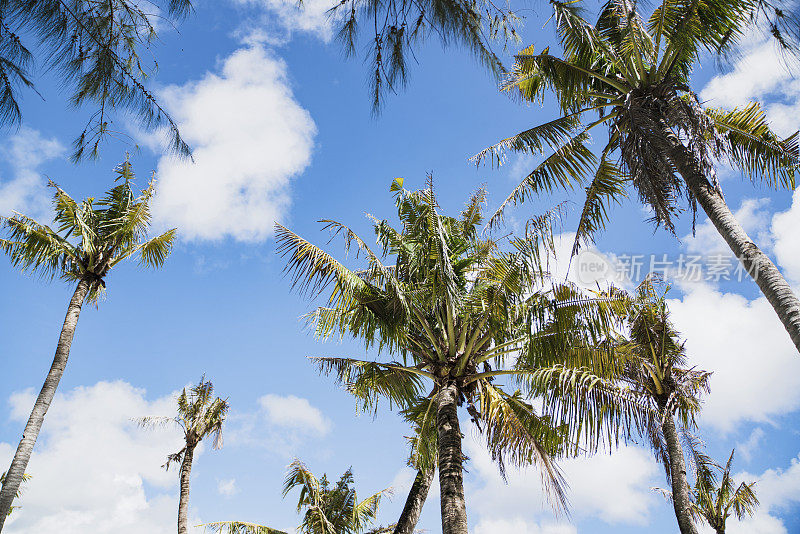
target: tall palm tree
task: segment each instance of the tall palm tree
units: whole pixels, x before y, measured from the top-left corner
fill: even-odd
[[[290,463],[284,483],[283,497],[296,488],[300,489],[297,512],[302,514],[302,521],[297,530],[303,534],[362,534],[376,518],[381,499],[389,490],[381,491],[359,502],[354,485],[353,469],[348,469],[332,487],[326,475],[319,479],[298,459]],[[287,533],[266,526],[236,521],[210,523],[203,526],[214,532],[226,534],[285,534]],[[377,534],[389,531],[380,527],[365,534]]]
[[[714,463],[704,455],[699,455],[696,467],[696,481],[692,492],[690,508],[693,517],[698,521],[704,520],[719,534],[724,534],[727,520],[733,514],[739,520],[754,513],[759,503],[754,491],[755,482],[747,483],[742,482],[737,487],[730,474],[734,454],[733,450],[724,468]],[[715,471],[719,471],[722,476],[719,480]]]
[[[57,277],[67,282],[76,284],[60,334],[53,362],[29,418],[0,493],[0,531],[21,483],[37,437],[66,365],[77,322],[84,302],[95,303],[105,290],[105,278],[116,265],[134,255],[138,255],[142,266],[157,268],[161,266],[170,252],[176,233],[175,228],[151,239],[146,239],[150,221],[149,205],[155,190],[154,180],[136,197],[133,188],[134,175],[130,164],[127,160],[116,169],[118,183],[99,200],[90,197],[78,203],[51,181],[50,185],[54,190],[54,216],[55,230],[22,214],[0,219],[8,237],[0,240],[0,249],[9,256],[13,266],[24,272],[35,273],[50,279]]]
[[[381,253],[380,257],[348,227],[334,221],[321,221],[329,231],[344,238],[346,251],[354,244],[368,264],[362,269],[350,269],[319,248],[278,224],[279,252],[288,257],[287,269],[299,290],[313,296],[327,291],[328,303],[307,316],[320,338],[349,335],[397,359],[393,361],[367,361],[350,358],[314,358],[323,373],[331,373],[369,408],[383,398],[404,410],[419,410],[415,417],[425,429],[434,429],[441,496],[443,534],[467,534],[459,406],[465,406],[502,471],[506,462],[518,465],[536,463],[542,470],[544,483],[556,506],[566,506],[565,483],[552,457],[571,451],[579,436],[586,437],[587,447],[595,446],[609,432],[617,432],[640,414],[638,405],[623,396],[617,387],[602,374],[610,352],[595,349],[610,314],[568,285],[549,286],[540,251],[552,244],[544,219],[531,222],[529,239],[512,239],[508,251],[501,251],[498,242],[479,236],[484,200],[483,190],[472,196],[459,217],[440,215],[432,184],[420,191],[406,191],[400,178],[391,184],[402,229],[394,229],[387,220],[372,219]],[[562,407],[552,418],[540,415],[519,391],[509,390],[494,381],[503,375],[535,395],[556,391],[551,399]]]
[[[800,302],[776,267],[748,236],[726,204],[714,170],[717,158],[732,164],[753,182],[776,188],[794,189],[798,161],[798,134],[783,139],[770,130],[764,112],[755,101],[742,109],[726,110],[703,107],[691,86],[691,72],[703,52],[726,53],[742,39],[758,0],[663,0],[646,21],[641,17],[636,4],[627,0],[610,0],[604,4],[594,26],[585,19],[580,3],[551,0],[559,41],[564,51],[563,59],[551,54],[548,48],[537,54],[531,46],[518,55],[504,89],[531,103],[553,92],[563,116],[512,136],[476,155],[476,159],[502,157],[506,150],[537,153],[551,152],[511,193],[491,220],[498,222],[507,206],[521,203],[534,194],[586,185],[586,199],[577,228],[573,254],[607,224],[609,207],[626,197],[629,186],[653,212],[653,221],[674,233],[674,219],[681,210],[680,198],[685,196],[693,214],[698,203],[762,291],[800,352]],[[590,133],[608,133],[598,159],[590,148]]]
[[[659,293],[654,280],[648,276],[639,287],[635,296],[628,301],[628,318],[629,336],[618,343],[616,349],[617,360],[624,368],[620,379],[645,402],[650,403],[659,417],[651,420],[645,432],[657,459],[663,465],[671,485],[672,501],[681,534],[698,534],[692,519],[690,490],[687,478],[685,459],[676,418],[683,429],[692,429],[695,425],[695,416],[700,410],[700,394],[709,390],[708,380],[710,373],[686,367],[686,355],[684,345],[669,318],[669,311],[666,304],[666,291]]]
[[[180,487],[178,513],[178,534],[186,534],[188,530],[188,510],[191,472],[194,452],[202,440],[209,436],[213,436],[213,445],[214,450],[222,448],[223,443],[222,430],[229,408],[228,401],[218,397],[214,398],[214,385],[203,376],[198,383],[188,389],[184,388],[177,399],[177,417],[142,417],[137,422],[144,428],[172,424],[177,425],[184,433],[184,447],[177,452],[169,455],[164,466],[167,470],[173,462],[179,465]]]

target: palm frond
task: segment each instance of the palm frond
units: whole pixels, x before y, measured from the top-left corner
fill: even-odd
[[[215,533],[220,534],[288,534],[285,532],[262,525],[238,521],[228,521],[224,522],[215,522],[202,524],[197,526]]]

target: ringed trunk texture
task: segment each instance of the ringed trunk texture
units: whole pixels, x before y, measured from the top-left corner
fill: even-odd
[[[437,419],[438,449],[439,453],[438,464],[441,498],[441,508],[442,534],[468,534],[466,507],[463,484],[463,457],[461,443],[462,438],[460,430],[457,409],[458,390],[455,383],[451,382],[441,387],[438,397]]]
[[[775,265],[750,238],[735,218],[719,191],[713,187],[702,171],[695,157],[680,141],[670,129],[665,128],[663,133],[671,148],[669,156],[686,182],[689,189],[730,248],[756,283],[778,316],[796,348],[800,353],[800,301]]]
[[[188,506],[189,500],[190,480],[193,458],[193,452],[196,445],[187,445],[181,465],[180,470],[180,491],[178,513],[178,534],[187,534],[188,530]]]
[[[28,420],[22,437],[6,475],[5,481],[0,492],[0,532],[20,486],[45,416],[54,397],[60,380],[63,375],[68,359],[72,341],[83,303],[90,288],[90,283],[82,279],[77,285],[70,302],[60,335],[53,362]]]
[[[434,468],[427,471],[419,470],[407,497],[406,503],[399,519],[393,531],[393,534],[413,534],[418,521],[430,488],[434,474]]]
[[[691,518],[689,488],[687,478],[685,460],[677,430],[672,415],[667,413],[662,424],[662,431],[666,442],[670,465],[669,466],[672,490],[672,499],[675,512],[681,534],[698,534]]]

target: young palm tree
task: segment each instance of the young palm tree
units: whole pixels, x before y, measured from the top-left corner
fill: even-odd
[[[616,353],[624,368],[621,379],[645,402],[649,402],[659,417],[651,421],[645,432],[657,459],[664,467],[671,486],[672,501],[681,534],[697,534],[692,518],[690,489],[687,480],[685,458],[681,443],[681,436],[675,421],[676,416],[683,429],[689,429],[695,426],[695,416],[700,408],[699,395],[709,390],[708,379],[711,373],[686,368],[686,356],[684,346],[669,319],[669,313],[666,303],[666,292],[658,293],[654,281],[649,277],[639,286],[636,296],[628,301],[628,316],[629,336],[618,343]]]
[[[133,184],[134,174],[127,160],[116,169],[119,183],[99,200],[90,197],[78,203],[52,182],[54,190],[55,230],[22,214],[0,219],[9,238],[0,240],[0,249],[10,257],[13,266],[24,272],[33,272],[50,279],[58,277],[67,282],[75,283],[75,289],[67,310],[52,365],[35,403],[0,493],[0,530],[21,483],[40,429],[66,365],[77,322],[84,302],[96,303],[105,288],[105,279],[110,270],[129,257],[138,255],[142,266],[157,268],[161,266],[170,252],[175,235],[175,228],[153,239],[146,240],[150,219],[149,205],[155,190],[154,180],[138,196],[134,195]]]
[[[558,35],[565,54],[561,59],[545,49],[537,55],[531,46],[517,56],[516,64],[504,88],[526,101],[537,101],[552,91],[561,107],[562,116],[504,140],[476,155],[478,161],[488,156],[501,158],[506,150],[537,153],[553,150],[512,192],[491,220],[498,222],[507,206],[521,203],[534,194],[586,185],[586,201],[579,221],[573,252],[605,226],[610,206],[622,200],[631,186],[644,204],[653,209],[653,221],[674,233],[674,219],[681,210],[679,199],[686,195],[692,213],[699,204],[776,312],[800,352],[800,303],[776,267],[748,236],[726,204],[714,171],[717,158],[729,162],[752,181],[771,187],[793,189],[798,158],[798,134],[782,139],[770,130],[763,111],[756,102],[731,111],[703,107],[691,87],[690,73],[703,52],[728,52],[741,40],[757,2],[748,0],[664,0],[645,22],[629,0],[609,0],[602,8],[595,26],[585,20],[579,3],[551,0]],[[589,148],[590,133],[606,131],[609,136],[598,157]]]
[[[348,227],[333,221],[322,221],[333,234],[344,237],[346,251],[354,243],[367,262],[365,269],[350,269],[319,248],[278,224],[279,252],[289,257],[287,269],[293,276],[295,286],[313,296],[328,290],[328,303],[307,316],[320,338],[346,334],[395,357],[397,361],[383,362],[343,358],[314,358],[323,373],[333,373],[369,410],[382,398],[406,411],[416,411],[412,418],[426,431],[418,433],[418,448],[431,442],[425,435],[434,430],[441,496],[443,534],[467,534],[467,524],[463,482],[462,437],[457,409],[464,404],[502,470],[507,460],[516,465],[535,463],[541,467],[546,488],[558,506],[566,505],[565,483],[552,458],[572,450],[579,436],[584,436],[590,449],[603,439],[605,429],[616,433],[640,415],[639,406],[625,398],[603,373],[610,352],[595,349],[611,315],[568,285],[548,287],[540,255],[540,247],[552,245],[541,219],[531,226],[529,238],[510,241],[511,252],[502,252],[495,241],[479,237],[484,191],[474,194],[459,218],[440,215],[432,186],[415,192],[405,190],[399,178],[392,185],[402,229],[396,230],[386,221],[372,219],[382,253],[380,257]],[[509,392],[495,381],[504,375],[537,396],[552,393],[552,404],[563,407],[551,417],[541,416],[518,390]],[[389,257],[394,265],[382,263]]]
[[[184,434],[184,447],[179,451],[168,456],[164,466],[167,470],[172,463],[179,464],[180,487],[178,513],[178,534],[186,534],[188,530],[188,512],[190,480],[194,451],[203,439],[213,435],[213,449],[221,449],[223,444],[222,429],[229,407],[227,400],[213,397],[214,387],[211,381],[206,381],[204,375],[197,384],[187,389],[183,389],[177,400],[177,417],[144,417],[137,421],[144,428],[174,424],[181,428]]]
[[[693,517],[698,521],[704,520],[719,534],[724,534],[727,520],[733,513],[739,521],[746,516],[753,514],[759,503],[754,491],[755,482],[741,484],[736,486],[730,474],[734,452],[733,450],[724,468],[713,463],[706,456],[700,456],[696,467],[697,475],[695,485],[692,492],[690,508]],[[721,477],[718,481],[715,471],[721,471]]]
[[[301,488],[296,512],[301,513],[303,518],[297,530],[303,534],[377,534],[390,531],[382,527],[365,532],[371,523],[375,520],[381,500],[388,490],[381,491],[359,502],[354,485],[353,469],[348,469],[332,488],[325,474],[320,480],[301,461],[295,460],[290,465],[284,482],[283,493],[284,497],[295,488]],[[266,526],[236,521],[211,523],[204,526],[214,532],[226,534],[285,534],[287,533]]]

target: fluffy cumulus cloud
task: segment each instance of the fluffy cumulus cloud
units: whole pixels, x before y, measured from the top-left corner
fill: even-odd
[[[46,180],[39,171],[40,166],[46,162],[64,156],[65,148],[57,139],[44,137],[39,131],[23,126],[18,132],[5,139],[0,147],[0,155],[6,163],[6,172],[0,173],[0,215],[9,216],[13,210],[38,218],[45,215],[49,197],[46,188]]]
[[[731,108],[743,106],[756,99],[766,106],[768,117],[776,131],[785,135],[797,130],[798,126],[797,116],[800,111],[800,81],[792,73],[792,69],[787,66],[773,39],[764,39],[752,37],[745,43],[740,57],[729,72],[713,77],[701,91],[700,98],[712,106]]]
[[[333,20],[329,11],[333,7],[337,6],[339,2],[332,0],[304,0],[301,4],[294,0],[233,0],[236,4],[254,8],[260,15],[241,28],[239,32],[244,41],[251,43],[262,42],[279,44],[291,38],[292,34],[299,32],[313,35],[325,42],[329,42],[333,35]]]
[[[259,398],[259,405],[264,410],[269,421],[277,426],[300,429],[323,436],[331,430],[332,424],[330,420],[324,416],[320,410],[310,404],[309,400],[292,395],[284,396],[269,394]]]
[[[149,401],[143,391],[123,382],[101,382],[91,387],[81,387],[57,396],[50,410],[28,469],[32,477],[20,502],[21,508],[15,512],[6,528],[9,534],[37,534],[42,532],[112,534],[169,533],[174,531],[174,519],[177,507],[177,472],[161,469],[166,453],[180,449],[182,440],[178,429],[141,430],[130,419],[138,416],[174,413],[174,400],[171,396]],[[14,394],[11,399],[11,419],[22,426],[26,421],[35,398],[34,392]],[[0,459],[5,465],[9,462],[16,444],[0,443]],[[190,521],[194,526],[200,522],[195,511],[190,510]]]
[[[235,477],[230,479],[222,480],[218,481],[217,491],[221,495],[227,498],[229,498],[233,496],[239,492],[236,482]]]
[[[298,450],[311,441],[328,435],[333,427],[332,421],[306,399],[292,395],[284,396],[273,394],[267,394],[258,399],[258,409],[252,412],[232,414],[229,418],[228,442],[233,446],[240,446],[260,448],[287,459],[298,454]]]
[[[771,417],[794,411],[800,404],[800,361],[789,338],[768,302],[763,297],[751,301],[736,293],[724,293],[706,284],[689,287],[683,298],[669,301],[673,319],[685,342],[692,364],[714,372],[711,378],[711,394],[707,397],[701,417],[704,424],[722,431],[729,431],[742,421],[769,421]]]
[[[576,519],[587,518],[598,518],[611,525],[620,524],[647,525],[652,507],[660,503],[651,488],[659,482],[661,474],[650,453],[641,447],[626,446],[611,454],[599,454],[592,457],[566,460],[559,464],[569,485],[569,496],[572,512]],[[539,474],[535,467],[520,470],[508,469],[506,484],[482,443],[473,438],[465,441],[465,452],[469,456],[473,478],[468,489],[468,498],[477,511],[476,533],[502,531],[512,532],[516,526],[523,532],[556,534],[574,532],[573,527],[552,523],[552,511],[546,506],[547,500]],[[529,510],[530,516],[520,517],[520,510]]]
[[[208,73],[200,80],[166,88],[160,96],[180,125],[182,134],[194,149],[194,163],[169,156],[160,158],[157,171],[159,191],[153,205],[154,217],[165,226],[176,226],[185,240],[214,240],[228,236],[241,241],[260,241],[272,235],[274,221],[283,217],[290,207],[290,181],[303,172],[310,163],[316,128],[311,116],[294,98],[290,87],[286,63],[261,46],[256,45],[238,50],[224,60],[220,73]]]

